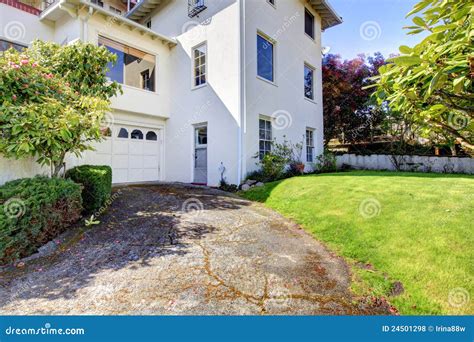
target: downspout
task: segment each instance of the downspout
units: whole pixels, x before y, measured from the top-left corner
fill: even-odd
[[[94,12],[93,8],[89,6],[87,15],[84,16],[81,20],[82,26],[81,41],[86,42],[88,42],[88,22],[89,20],[92,16]]]
[[[245,17],[246,9],[245,4],[245,0],[239,0],[240,3],[239,8],[240,12],[239,19],[239,42],[240,46],[239,57],[239,81],[240,87],[239,91],[240,105],[240,123],[238,129],[238,182],[241,183],[243,179],[243,174],[245,170],[244,165],[245,161],[243,153],[243,144],[246,122],[246,79],[245,66],[246,50]]]

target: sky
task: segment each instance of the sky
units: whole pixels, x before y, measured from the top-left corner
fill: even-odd
[[[329,53],[341,55],[343,59],[351,59],[355,57],[360,53],[370,54],[379,51],[386,57],[393,53],[398,53],[398,46],[403,45],[413,46],[422,39],[418,35],[410,36],[406,35],[407,30],[401,28],[411,24],[411,18],[405,19],[406,15],[419,0],[329,0],[329,2],[336,11],[343,19],[343,23],[334,27],[329,28],[323,33],[322,42],[323,47],[329,47]]]

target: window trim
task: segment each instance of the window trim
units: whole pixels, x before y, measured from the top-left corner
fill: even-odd
[[[306,157],[306,162],[309,163],[314,163],[315,151],[314,137],[315,133],[315,129],[308,127],[307,126],[305,133],[305,137]],[[308,144],[308,136],[309,138],[308,132],[311,132],[311,141],[310,139],[311,145]],[[308,155],[310,155],[311,153],[311,160],[308,159]],[[311,152],[309,153],[308,154],[310,148]]]
[[[191,75],[191,89],[194,90],[202,88],[207,86],[209,81],[209,69],[208,67],[209,63],[209,59],[208,46],[207,41],[204,41],[196,45],[191,48],[191,68],[192,66]],[[194,55],[194,51],[203,46],[205,46],[206,50],[205,55],[205,65],[204,63],[205,70],[204,75],[206,76],[206,80],[205,83],[198,85],[195,84],[196,79],[195,75],[195,71],[196,61]]]
[[[258,159],[262,161],[263,158],[267,153],[272,151],[273,135],[273,121],[271,117],[268,117],[260,115],[258,119]],[[260,121],[264,121],[270,123],[270,131],[269,129],[270,135],[270,140],[266,139],[267,138],[262,139],[260,136],[260,129],[261,131],[260,125]],[[264,147],[263,152],[263,156],[261,155],[260,142],[262,142],[262,140],[265,144],[265,142],[269,142],[270,144],[270,149],[267,151]],[[264,131],[268,131],[266,127],[265,126]]]
[[[305,86],[306,86],[305,82],[305,78],[303,78],[303,94],[305,99],[307,100],[315,103],[315,73],[316,69],[310,64],[306,62],[304,62],[303,77],[305,77],[305,69],[307,68],[311,70],[312,70],[312,96],[311,98],[306,96]]]
[[[155,61],[155,75],[154,79],[155,89],[154,91],[142,89],[142,88],[129,85],[122,83],[121,86],[127,88],[131,89],[145,92],[149,94],[159,94],[158,89],[158,77],[159,55],[156,53],[141,47],[136,47],[136,45],[130,44],[119,38],[113,37],[108,34],[98,30],[97,35],[97,44],[99,47],[99,41],[101,37],[106,39],[111,40],[124,45],[132,48],[146,53],[154,57]]]
[[[273,71],[273,80],[269,80],[263,77],[258,74],[258,49],[257,47],[256,56],[256,75],[257,79],[261,80],[273,85],[277,86],[277,81],[276,83],[277,77],[277,41],[272,38],[261,30],[257,30],[256,41],[256,45],[258,48],[258,36],[262,37],[264,39],[273,45],[273,59],[272,63]]]
[[[315,21],[315,15],[305,6],[304,25],[304,32],[307,37],[314,41],[316,40],[316,36]],[[306,31],[306,13],[308,13],[311,15],[312,19],[312,30],[313,36],[309,35]]]

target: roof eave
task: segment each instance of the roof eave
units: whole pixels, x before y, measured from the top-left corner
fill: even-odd
[[[341,24],[343,20],[337,13],[331,5],[325,0],[308,0],[308,1],[314,9],[320,16],[322,21],[321,26],[322,30]]]

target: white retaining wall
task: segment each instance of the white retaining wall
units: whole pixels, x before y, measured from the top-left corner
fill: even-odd
[[[400,156],[382,155],[366,155],[344,154],[337,156],[337,167],[339,168],[344,164],[349,165],[355,169],[380,170],[396,170],[394,158],[398,160],[401,170],[406,171],[432,172],[441,173],[455,173],[474,174],[474,158],[464,157],[442,157],[420,156],[414,156],[404,155]]]

